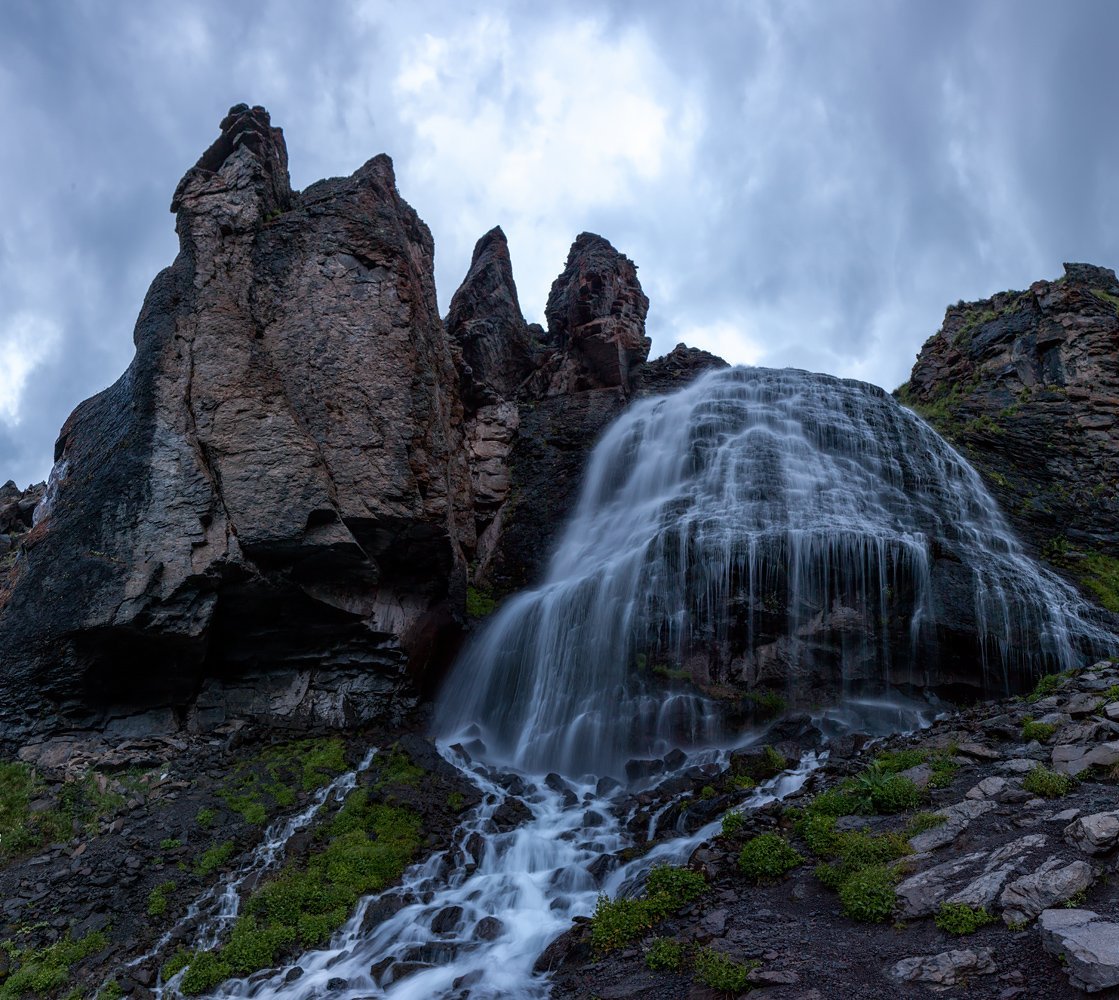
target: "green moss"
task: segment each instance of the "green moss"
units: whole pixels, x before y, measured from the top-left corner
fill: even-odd
[[[465,800],[463,794],[457,791],[452,791],[447,798],[447,805],[450,810],[455,813],[461,812],[465,806]]]
[[[466,602],[466,610],[468,615],[473,618],[485,618],[495,611],[497,603],[491,591],[471,585],[467,587]]]
[[[787,703],[784,698],[772,691],[751,691],[744,698],[751,703],[754,712],[763,719],[773,718],[780,715],[786,711]]]
[[[1055,693],[1072,674],[1070,671],[1065,673],[1045,675],[1039,679],[1033,692],[1026,699],[1029,703],[1034,703]]]
[[[97,994],[97,1000],[120,1000],[124,995],[123,989],[115,979],[107,983]]]
[[[152,889],[148,898],[148,915],[153,916],[161,916],[166,913],[169,903],[167,896],[175,890],[176,883],[172,881],[167,881]]]
[[[319,844],[304,864],[290,862],[275,878],[261,886],[245,904],[227,942],[217,951],[191,955],[181,991],[188,996],[206,992],[231,975],[244,976],[276,964],[280,956],[297,948],[304,950],[325,944],[334,930],[343,924],[361,896],[380,890],[398,879],[419,848],[421,841],[420,818],[409,810],[371,802],[364,788],[350,793],[338,814],[320,836]]]
[[[770,772],[766,777],[773,777],[784,771],[788,766],[788,761],[781,753],[771,746],[766,746],[763,752],[763,757],[766,768]]]
[[[36,997],[52,994],[69,983],[72,967],[82,960],[105,949],[108,943],[106,936],[100,932],[93,932],[76,941],[67,936],[51,945],[38,949],[9,948],[9,955],[12,969],[8,976],[0,985],[0,1000],[22,1000],[29,996]]]
[[[337,737],[322,737],[287,742],[270,747],[240,765],[218,794],[228,807],[242,816],[245,821],[255,825],[263,825],[270,813],[294,805],[298,791],[311,792],[327,784],[346,769],[343,741]]]
[[[182,841],[175,838],[168,838],[160,841],[160,849],[164,851],[169,851],[174,850],[182,846]]]
[[[417,786],[425,774],[423,769],[413,764],[411,758],[406,754],[394,746],[388,754],[376,760],[375,764],[378,777],[376,788],[381,789],[391,785]]]
[[[645,962],[647,967],[654,971],[679,971],[684,967],[686,959],[684,944],[670,938],[656,938],[650,944],[645,953]]]
[[[224,865],[234,853],[234,845],[232,841],[226,841],[210,847],[200,856],[195,866],[196,874],[205,877]]]
[[[1022,733],[1022,739],[1027,742],[1036,740],[1043,743],[1051,739],[1057,729],[1056,725],[1038,722],[1034,720],[1032,716],[1027,716],[1023,718]]]
[[[196,816],[196,821],[201,828],[206,829],[213,825],[216,818],[216,810],[206,807],[199,810]]]
[[[644,894],[638,897],[611,900],[605,895],[599,896],[591,922],[591,938],[594,949],[599,952],[606,952],[622,946],[642,936],[660,921],[679,908],[702,895],[708,889],[703,875],[688,869],[657,865],[648,875]]]
[[[1067,775],[1058,773],[1038,764],[1023,778],[1023,788],[1035,795],[1046,798],[1058,798],[1070,792],[1076,785],[1076,780]]]
[[[697,950],[694,961],[695,974],[700,983],[714,990],[726,993],[741,993],[749,987],[749,973],[760,965],[760,961],[738,962],[708,947],[703,947]]]
[[[970,934],[982,927],[993,923],[995,918],[983,907],[975,909],[963,903],[952,903],[944,902],[941,906],[935,918],[935,922],[937,927],[949,933],[960,935]]]
[[[655,664],[652,669],[653,674],[663,679],[677,681],[687,681],[691,679],[691,673],[684,669],[676,668],[672,668],[665,664]]]
[[[716,791],[714,787],[710,785],[706,785],[701,788],[700,793],[700,798],[703,800],[709,800],[715,797]]]
[[[756,881],[778,879],[803,862],[804,858],[776,833],[765,833],[752,838],[743,846],[738,859],[739,868],[747,878]]]
[[[1112,612],[1119,613],[1119,558],[1096,553],[1091,553],[1082,557],[1079,564],[1080,576],[1085,586],[1096,598],[1101,606]]]

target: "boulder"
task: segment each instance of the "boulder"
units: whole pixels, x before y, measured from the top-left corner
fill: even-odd
[[[977,950],[957,949],[929,956],[917,956],[901,960],[888,971],[892,978],[906,982],[918,982],[943,987],[951,986],[972,976],[992,974],[998,970],[992,956],[991,948],[982,948]]]
[[[1009,925],[1031,920],[1044,910],[1064,902],[1088,888],[1094,880],[1095,872],[1086,862],[1077,860],[1064,865],[1058,857],[1052,857],[1033,872],[1007,885],[999,897],[1004,922]]]
[[[1114,850],[1119,844],[1119,810],[1079,817],[1065,828],[1064,835],[1067,842],[1090,855],[1104,855]]]
[[[1089,910],[1063,908],[1043,910],[1038,919],[1038,930],[1044,949],[1065,966],[1071,985],[1092,994],[1119,985],[1119,923],[1108,920]]]

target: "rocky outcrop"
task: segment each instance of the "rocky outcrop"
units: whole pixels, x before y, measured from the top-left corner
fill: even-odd
[[[204,681],[237,683],[259,671],[292,670],[294,692],[312,690],[323,673],[359,673],[366,695],[340,715],[380,715],[407,705],[408,670],[422,668],[464,587],[466,564],[474,544],[471,482],[451,349],[435,305],[431,233],[396,191],[391,161],[380,155],[348,178],[319,182],[300,194],[290,191],[283,138],[263,109],[238,105],[221,124],[221,136],[185,176],[172,199],[181,248],[175,263],[155,278],[135,329],[136,359],[115,385],[79,406],[61,430],[51,479],[36,527],[27,537],[0,615],[0,701],[10,737],[32,716],[61,714],[74,722],[153,701],[184,705]],[[299,717],[313,722],[313,705]]]
[[[482,237],[444,325],[435,305],[432,234],[396,189],[391,160],[379,155],[351,175],[292,191],[283,136],[263,108],[237,105],[221,123],[220,136],[183,178],[171,199],[181,251],[151,285],[135,329],[136,357],[118,383],[77,407],[60,432],[50,484],[22,493],[9,483],[0,495],[0,725],[10,741],[30,731],[96,724],[136,733],[217,727],[234,716],[297,726],[396,720],[409,711],[461,642],[468,579],[511,586],[531,579],[577,488],[585,454],[602,428],[633,394],[649,345],[643,329],[647,305],[632,263],[599,236],[580,235],[549,300],[549,332],[524,322],[504,235],[498,227]],[[693,374],[687,367],[656,376],[662,389]]]
[[[957,445],[982,474],[1014,526],[1035,552],[1077,579],[1087,594],[1112,611],[1119,611],[1119,567],[1114,540],[1119,536],[1119,282],[1112,270],[1085,264],[1066,264],[1062,279],[1036,282],[1027,291],[1001,293],[981,302],[959,303],[947,310],[942,327],[923,347],[908,382],[896,393]]]

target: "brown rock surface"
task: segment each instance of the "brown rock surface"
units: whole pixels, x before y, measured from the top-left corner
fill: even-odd
[[[136,327],[136,358],[117,384],[77,408],[61,431],[43,515],[28,539],[0,615],[0,659],[6,720],[14,733],[30,714],[61,710],[75,718],[112,711],[115,704],[191,697],[205,677],[227,679],[282,667],[303,671],[293,690],[314,701],[314,673],[359,670],[368,700],[363,708],[334,700],[340,715],[394,712],[384,697],[407,686],[405,666],[427,656],[450,595],[461,592],[473,536],[471,484],[451,350],[435,304],[430,231],[397,193],[389,158],[376,157],[348,178],[320,182],[299,195],[289,189],[283,137],[263,109],[239,105],[222,121],[222,135],[183,179],[174,196],[181,253],[153,283]],[[15,688],[37,692],[34,699],[12,697]],[[313,705],[293,714],[314,720]]]
[[[957,445],[981,473],[1015,527],[1035,552],[1072,574],[1090,595],[1114,612],[1119,609],[1119,392],[1119,282],[1111,269],[1084,264],[1066,264],[1062,279],[1036,282],[1027,291],[1001,293],[981,302],[959,303],[947,310],[942,328],[923,346],[909,381],[897,394]]]

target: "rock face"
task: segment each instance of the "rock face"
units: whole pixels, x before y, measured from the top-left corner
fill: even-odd
[[[529,537],[541,519],[561,518],[563,490],[576,488],[582,452],[632,392],[649,343],[644,334],[645,299],[632,263],[599,236],[580,236],[548,302],[556,327],[547,333],[522,319],[504,235],[498,228],[483,236],[444,326],[435,299],[432,234],[397,192],[390,159],[378,155],[349,177],[322,181],[299,193],[290,188],[283,136],[263,108],[237,105],[221,123],[221,135],[182,179],[172,199],[181,251],[151,285],[135,329],[136,358],[117,384],[77,407],[60,432],[50,484],[22,494],[9,483],[0,496],[0,724],[10,741],[28,732],[130,717],[135,730],[214,727],[232,715],[303,724],[397,720],[417,702],[422,679],[450,660],[460,639],[470,565],[480,578],[495,560],[512,579],[532,574],[549,532]],[[524,463],[525,451],[541,450],[540,467]]]
[[[420,667],[449,600],[464,589],[466,557],[473,548],[472,492],[451,350],[436,307],[430,232],[396,191],[390,160],[377,156],[349,178],[320,182],[299,195],[290,190],[283,137],[263,109],[239,105],[222,121],[220,137],[180,182],[173,200],[181,253],[151,286],[135,330],[136,358],[117,384],[77,408],[60,433],[51,481],[4,606],[0,637],[5,709],[44,710],[7,694],[19,687],[68,714],[188,697],[204,678],[239,681],[255,671],[291,671],[287,700],[314,699],[315,677],[353,670],[382,697],[400,689],[408,663]],[[374,698],[361,711],[388,712],[388,701]]]
[[[1119,282],[1112,270],[1085,264],[1066,264],[1064,278],[1034,283],[1026,292],[1005,292],[983,301],[948,308],[942,327],[923,347],[908,382],[896,393],[957,445],[978,469],[1023,538],[1039,554],[1071,575],[1095,601],[1119,613],[1119,565],[1114,544],[1119,530]]]
[[[1042,912],[1037,923],[1042,944],[1047,952],[1057,958],[1065,965],[1071,985],[1092,994],[1119,985],[1119,923],[1109,921],[1092,911],[1080,909],[1055,909]]]

